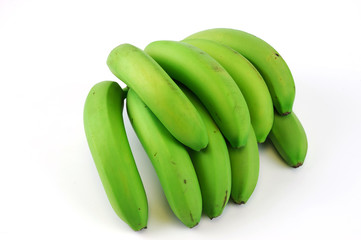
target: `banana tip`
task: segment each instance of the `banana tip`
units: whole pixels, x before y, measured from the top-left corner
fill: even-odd
[[[209,216],[209,219],[212,220],[217,217],[219,216]]]
[[[137,232],[139,232],[143,230],[147,229],[147,226],[144,227],[139,229],[136,229]]]
[[[197,226],[198,226],[199,222],[198,221],[195,225],[188,227],[192,229],[193,228]]]
[[[212,221],[215,217],[216,218],[220,216],[220,214],[215,214],[217,215],[209,216],[210,221],[211,219]]]
[[[301,162],[299,163],[297,163],[297,164],[293,166],[293,168],[297,168],[303,165],[303,163]]]
[[[247,203],[244,201],[235,201],[234,199],[234,203],[238,205],[241,205]]]

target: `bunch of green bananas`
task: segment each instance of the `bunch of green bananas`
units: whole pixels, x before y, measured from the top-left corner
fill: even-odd
[[[128,86],[123,90],[116,81],[104,81],[93,86],[86,99],[84,110],[84,126],[89,147],[108,198],[115,212],[135,231],[147,227],[148,213],[148,206],[146,194],[127,139],[122,114],[125,98],[129,119],[156,172],[170,207],[178,219],[186,226],[193,227],[199,223],[202,212],[212,219],[220,215],[230,198],[237,204],[246,203],[255,189],[259,174],[259,160],[258,143],[262,143],[268,138],[285,162],[292,167],[298,167],[303,164],[307,150],[307,141],[305,131],[292,109],[295,96],[295,87],[293,78],[287,65],[277,51],[264,41],[248,33],[239,30],[219,28],[207,30],[193,34],[181,41],[156,41],[151,43],[142,50],[130,44],[122,44],[113,49],[108,56],[107,64],[112,73]]]

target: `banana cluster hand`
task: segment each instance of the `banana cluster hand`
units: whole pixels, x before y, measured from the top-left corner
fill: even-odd
[[[230,199],[239,204],[246,203],[252,195],[257,184],[260,166],[258,145],[269,139],[285,163],[292,167],[300,167],[305,161],[307,150],[307,138],[303,127],[292,109],[295,96],[295,84],[288,66],[278,52],[267,43],[254,35],[235,29],[216,28],[198,32],[180,41],[165,40],[152,42],[142,50],[130,44],[122,44],[114,48],[108,56],[107,64],[112,73],[121,81],[127,85],[127,90],[121,88],[118,83],[110,81],[99,82],[91,89],[86,100],[84,110],[84,127],[89,147],[109,201],[117,215],[134,230],[146,229],[148,217],[148,206],[146,194],[130,148],[124,126],[122,114],[125,99],[129,119],[156,172],[169,205],[175,216],[187,227],[193,227],[200,223],[202,212],[210,218],[219,217]]]

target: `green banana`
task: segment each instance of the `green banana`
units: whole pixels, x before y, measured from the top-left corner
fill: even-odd
[[[233,29],[221,28],[216,28],[202,31],[194,34],[185,39],[192,39],[196,38],[212,40],[228,46],[240,53],[250,61],[258,70],[263,77],[269,89],[275,107],[280,115],[286,115],[291,112],[295,96],[295,86],[293,78],[288,66],[284,60],[276,50],[266,42],[259,38],[243,31]]]
[[[251,126],[248,108],[244,98],[241,92],[232,78],[220,64],[205,52],[187,43],[174,41],[155,41],[146,46],[145,50],[171,77],[187,86],[191,91],[197,95],[210,113],[225,137],[234,147],[240,147],[245,145]]]
[[[240,89],[246,101],[249,111],[252,125],[256,135],[257,141],[261,143],[265,141],[273,125],[274,114],[274,110],[271,96],[267,87],[262,77],[254,66],[243,56],[234,50],[226,46],[210,40],[202,39],[187,39],[182,41],[197,47],[206,52],[223,66],[232,77]]]
[[[127,110],[130,121],[138,137],[153,165],[158,177],[168,202],[171,208],[174,213],[182,223],[189,227],[193,227],[199,223],[202,211],[202,200],[200,186],[195,171],[188,153],[185,146],[176,140],[155,116],[151,111],[138,96],[135,91],[130,88],[128,92],[127,101]]]
[[[113,49],[110,53],[107,60],[107,64],[113,74],[135,91],[144,102],[174,137],[185,145],[197,151],[206,147],[208,143],[207,132],[203,123],[198,113],[180,89],[161,67],[148,55],[140,49],[130,44],[122,44]]]
[[[271,141],[275,148],[281,156],[285,163],[292,167],[296,168],[303,165],[307,152],[308,145],[307,138],[305,131],[301,123],[294,112],[293,112],[286,116],[282,116],[276,113],[273,126],[268,137]]]
[[[148,217],[148,205],[145,191],[137,168],[132,154],[126,134],[123,121],[122,113],[125,95],[118,83],[110,81],[103,81],[92,87],[86,99],[84,110],[84,127],[89,147],[104,188],[111,205],[118,216],[134,230],[146,229]]]
[[[207,147],[201,151],[188,150],[193,163],[193,165],[197,174],[201,190],[203,203],[203,212],[211,219],[221,215],[229,199],[231,190],[231,169],[229,156],[226,142],[219,130],[216,124],[205,108],[196,96],[189,90],[185,87],[180,85],[180,87],[196,108],[200,114],[207,128],[209,143]]]
[[[228,145],[228,147],[231,165],[232,182],[231,197],[234,202],[238,204],[242,204],[246,203],[254,191],[258,181],[259,173],[259,155],[258,146],[255,134],[253,130],[251,130],[246,146],[242,148],[233,148]]]

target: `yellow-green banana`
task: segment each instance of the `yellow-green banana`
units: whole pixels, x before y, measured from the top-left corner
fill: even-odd
[[[292,112],[286,116],[282,116],[276,113],[275,114],[274,124],[269,134],[269,138],[276,149],[281,156],[284,161],[290,166],[296,168],[303,165],[307,152],[308,145],[305,131],[301,123],[294,112]]]
[[[232,176],[232,184],[231,197],[234,202],[238,204],[242,204],[246,203],[252,194],[256,186],[258,181],[259,171],[259,155],[258,146],[255,134],[252,128],[246,146],[237,149],[230,146],[228,146],[231,164]]]
[[[110,81],[103,81],[92,87],[86,99],[84,110],[84,127],[89,147],[107,196],[116,214],[134,230],[139,230],[147,227],[148,211],[148,204],[144,188],[137,168],[129,145],[124,126],[122,113],[125,95],[118,83]]]
[[[185,146],[176,140],[168,131],[145,104],[141,100],[134,91],[130,87],[127,97],[127,110],[130,121],[137,135],[152,163],[156,172],[168,202],[173,212],[183,224],[189,227],[193,227],[199,223],[202,211],[202,198],[199,183],[195,171],[188,153]]]
[[[145,52],[149,54],[172,78],[184,84],[194,93],[195,93],[210,113],[225,137],[234,147],[239,147],[245,145],[251,126],[248,108],[244,98],[238,87],[232,78],[224,68],[215,60],[205,52],[187,43],[174,41],[156,41],[151,43],[145,48]]]
[[[223,66],[232,77],[240,89],[247,103],[251,119],[251,122],[256,135],[257,141],[261,143],[265,141],[273,125],[274,114],[274,110],[272,102],[272,99],[266,84],[258,71],[246,58],[236,51],[229,47],[210,40],[202,39],[187,39],[183,41],[201,49],[206,52]]]
[[[203,203],[203,212],[211,219],[221,215],[229,199],[231,190],[231,169],[229,156],[226,142],[213,119],[197,97],[189,90],[185,87],[180,85],[181,88],[188,98],[189,98],[200,114],[207,128],[209,143],[207,147],[201,151],[188,150],[197,174],[201,190]]]
[[[135,91],[138,95],[174,137],[185,145],[195,150],[199,150],[205,148],[208,143],[207,133],[204,125],[198,113],[180,89],[161,67],[148,55],[140,49],[130,44],[121,44],[112,50],[109,55],[107,60],[107,64],[113,74]]]
[[[199,38],[212,40],[228,46],[239,52],[251,62],[258,70],[263,77],[269,89],[275,107],[280,114],[285,115],[291,112],[295,96],[295,86],[293,78],[288,66],[284,60],[276,50],[266,42],[259,38],[243,31],[232,29],[220,28],[201,31],[186,38],[188,39]]]

